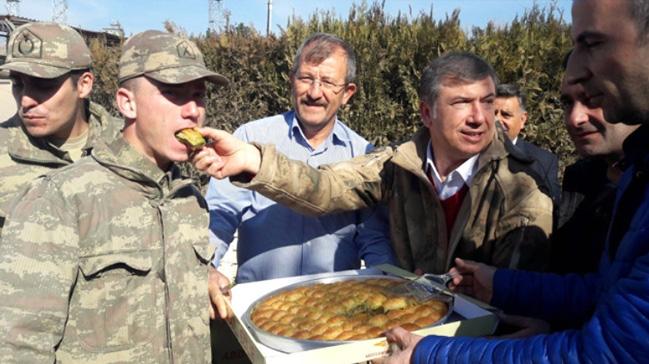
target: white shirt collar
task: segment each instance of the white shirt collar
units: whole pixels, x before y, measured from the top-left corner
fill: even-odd
[[[431,142],[429,141],[427,149],[426,166],[426,173],[431,176],[437,193],[440,200],[445,200],[459,191],[465,184],[469,186],[474,176],[478,166],[477,162],[479,154],[474,155],[468,159],[450,173],[449,174],[443,183],[434,163],[434,161]]]

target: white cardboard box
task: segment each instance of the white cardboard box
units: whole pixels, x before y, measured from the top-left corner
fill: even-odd
[[[385,338],[380,338],[292,353],[284,353],[268,347],[259,342],[241,319],[251,304],[264,295],[276,289],[301,281],[327,277],[343,274],[348,275],[375,275],[389,272],[393,275],[408,276],[413,274],[392,266],[381,266],[376,268],[276,279],[235,285],[232,290],[232,306],[235,316],[228,324],[234,335],[252,363],[268,364],[309,363],[355,363],[362,362],[387,355],[388,347]],[[492,334],[497,324],[497,318],[481,304],[467,297],[457,295],[454,304],[454,313],[446,324],[416,331],[414,332],[421,335],[432,334],[446,336],[479,336]],[[216,333],[216,343],[218,343],[218,333]]]

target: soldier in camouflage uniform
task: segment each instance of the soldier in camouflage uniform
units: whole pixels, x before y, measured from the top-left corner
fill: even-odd
[[[91,61],[90,52],[83,39],[74,29],[64,25],[53,23],[28,23],[17,28],[9,38],[6,62],[0,69],[8,71],[13,82],[13,92],[19,108],[18,113],[0,125],[0,232],[10,203],[14,197],[34,179],[50,171],[70,164],[88,154],[99,140],[113,138],[121,126],[120,121],[113,118],[100,105],[88,101],[94,78],[90,71]]]
[[[212,148],[205,148],[194,157],[195,166],[218,178],[234,175],[240,186],[249,188],[305,214],[321,214],[369,207],[381,201],[388,202],[391,240],[399,263],[404,269],[417,272],[442,273],[450,269],[457,257],[471,259],[502,267],[544,269],[549,248],[548,238],[552,227],[552,203],[550,197],[542,192],[543,180],[526,172],[532,160],[523,158],[505,139],[503,132],[495,126],[493,103],[497,78],[491,66],[474,54],[460,53],[446,55],[435,60],[424,71],[420,85],[420,112],[424,126],[411,140],[398,146],[381,149],[364,156],[314,169],[303,163],[291,161],[271,146],[245,144],[225,132],[207,128],[202,131],[215,141]],[[443,200],[441,192],[450,187],[457,187],[455,194]]]
[[[189,40],[167,33],[148,31],[133,36],[125,42],[121,59],[116,103],[125,120],[122,136],[96,146],[91,157],[45,175],[24,192],[8,216],[0,246],[0,285],[3,293],[0,305],[0,359],[5,363],[209,363],[210,343],[207,306],[209,302],[207,289],[208,265],[214,251],[208,240],[208,215],[205,201],[190,180],[183,179],[175,162],[188,160],[189,149],[175,138],[175,133],[183,129],[200,126],[205,118],[204,95],[207,81],[225,85],[227,78],[206,69],[200,50]]]

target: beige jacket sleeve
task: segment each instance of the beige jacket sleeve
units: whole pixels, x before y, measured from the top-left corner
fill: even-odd
[[[303,214],[316,215],[359,209],[372,206],[386,197],[385,186],[390,185],[386,179],[391,177],[387,169],[393,152],[391,148],[383,148],[347,161],[321,166],[316,169],[302,162],[291,160],[276,150],[273,145],[256,145],[261,151],[262,158],[260,170],[254,178],[246,183],[232,179],[235,185],[256,191]]]

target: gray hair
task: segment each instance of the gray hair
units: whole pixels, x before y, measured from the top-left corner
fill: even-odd
[[[334,35],[326,33],[314,33],[306,39],[298,49],[290,73],[291,77],[295,75],[302,62],[306,62],[319,64],[327,58],[339,48],[345,53],[347,63],[346,72],[345,83],[349,83],[354,81],[356,76],[356,54],[350,45],[340,38]]]
[[[520,107],[522,111],[526,111],[526,96],[518,86],[514,84],[499,84],[496,88],[496,97],[502,97],[506,98],[515,97],[518,99]]]
[[[425,102],[430,106],[434,105],[443,81],[451,79],[454,82],[470,83],[470,82],[482,80],[486,78],[491,78],[496,86],[499,82],[496,74],[490,64],[480,57],[474,54],[466,52],[455,52],[446,54],[433,60],[425,69],[420,80],[419,91],[419,97],[421,101]]]

